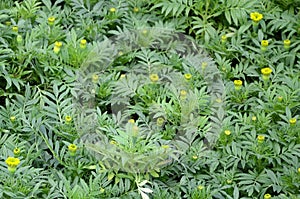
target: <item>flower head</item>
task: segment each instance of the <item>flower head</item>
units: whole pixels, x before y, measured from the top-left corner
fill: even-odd
[[[169,145],[162,145],[161,147],[166,150],[167,149],[171,148],[170,147]]]
[[[184,73],[184,77],[186,80],[190,80],[192,77],[192,75],[190,73],[186,73],[185,75]]]
[[[243,82],[242,80],[234,80],[235,91],[236,90],[240,90],[242,86]]]
[[[159,80],[159,76],[156,74],[150,74],[150,80],[153,82],[157,82]]]
[[[49,25],[53,25],[55,21],[55,17],[53,16],[52,16],[48,18],[48,23]]]
[[[257,138],[258,142],[260,143],[264,142],[265,138],[265,136],[263,135],[258,135]]]
[[[261,74],[262,72],[263,78],[264,80],[268,80],[271,73],[272,73],[272,69],[268,67],[261,69]]]
[[[187,91],[185,90],[181,90],[180,93],[180,98],[181,100],[185,100],[187,95]]]
[[[14,155],[18,157],[20,154],[21,150],[19,148],[15,148],[13,151]]]
[[[62,44],[62,42],[57,41],[54,43],[54,47],[53,50],[55,54],[58,54],[61,48]]]
[[[121,74],[120,77],[120,79],[125,78],[127,76],[125,74]]]
[[[11,116],[10,119],[11,122],[15,122],[16,118],[16,116]]]
[[[251,120],[255,122],[257,119],[257,117],[256,116],[252,116]]]
[[[227,39],[227,36],[226,35],[222,35],[221,38],[221,40],[222,44],[226,43]]]
[[[18,26],[13,26],[12,29],[13,32],[18,32]]]
[[[7,164],[8,168],[8,170],[12,173],[14,173],[16,171],[16,167],[20,164],[20,162],[19,158],[12,157],[8,157],[5,162]]]
[[[110,142],[111,145],[116,145],[118,143],[116,141],[112,140]]]
[[[129,118],[128,123],[134,124],[135,122],[135,120],[134,119],[130,119]]]
[[[134,6],[133,10],[135,13],[139,12],[139,8],[135,7]]]
[[[70,144],[68,147],[69,152],[71,156],[74,156],[77,150],[77,146],[74,144]]]
[[[261,43],[262,48],[263,47],[267,47],[269,44],[268,40],[262,40]]]
[[[158,118],[157,118],[156,122],[157,126],[161,127],[164,123],[165,122],[164,118],[160,117]]]
[[[295,125],[297,121],[297,119],[296,118],[292,118],[289,120],[290,124],[291,125]]]
[[[66,116],[65,117],[65,121],[67,124],[71,123],[72,119],[72,117],[68,115]]]
[[[99,76],[97,74],[93,74],[92,77],[92,81],[93,83],[97,83],[99,79]]]
[[[297,169],[298,173],[300,173],[300,167]]]
[[[284,47],[287,51],[290,47],[291,41],[288,39],[287,39],[283,41]]]
[[[111,7],[109,11],[112,13],[116,12],[116,8],[112,7],[112,9]]]
[[[269,194],[265,194],[264,197],[264,199],[270,199],[271,197],[271,195]]]
[[[263,15],[257,12],[252,12],[251,14],[250,12],[250,17],[253,22],[257,23],[261,20],[263,19]]]
[[[205,189],[204,188],[204,186],[202,185],[200,185],[196,188],[199,190]]]
[[[226,130],[224,132],[226,136],[227,134],[227,136],[231,135],[231,131],[230,130]]]
[[[193,160],[197,160],[198,158],[198,156],[197,155],[193,155],[192,158]]]
[[[81,49],[85,49],[87,44],[87,40],[86,39],[82,39],[81,41],[80,39],[80,47]]]

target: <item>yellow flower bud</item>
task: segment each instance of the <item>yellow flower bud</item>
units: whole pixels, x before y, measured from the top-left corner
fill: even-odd
[[[159,80],[159,76],[156,74],[150,74],[150,80],[153,82],[157,82]]]

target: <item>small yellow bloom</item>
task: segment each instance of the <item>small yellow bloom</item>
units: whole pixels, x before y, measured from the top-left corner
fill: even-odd
[[[184,73],[184,77],[186,80],[190,80],[192,77],[193,76],[189,73],[185,74]]]
[[[227,39],[227,36],[226,35],[222,35],[221,37],[221,41],[223,44],[226,43]]]
[[[292,118],[289,120],[290,124],[291,125],[295,125],[297,121],[297,119],[296,118]]]
[[[116,12],[116,8],[112,7],[111,9],[110,7],[110,12],[112,13]]]
[[[111,145],[116,145],[118,143],[116,141],[112,140],[110,142]]]
[[[283,41],[284,45],[284,47],[287,51],[290,47],[291,41],[288,39],[287,39]]]
[[[185,100],[187,95],[187,91],[185,90],[181,90],[180,93],[180,98],[181,100]]]
[[[130,119],[129,118],[128,123],[134,124],[135,122],[135,120],[134,119]]]
[[[55,17],[53,16],[52,16],[48,18],[48,23],[49,25],[53,25],[55,21]]]
[[[271,197],[271,195],[269,194],[265,194],[264,197],[264,199],[270,199]]]
[[[70,144],[68,147],[69,152],[71,156],[74,156],[77,150],[77,146],[74,144]]]
[[[65,117],[65,121],[68,125],[72,120],[72,117],[68,115],[66,116]]]
[[[125,78],[127,76],[125,74],[121,74],[120,77],[120,79]]]
[[[228,179],[226,180],[227,184],[231,184],[232,182],[232,180]]]
[[[18,26],[13,26],[12,29],[13,32],[18,32]]]
[[[100,188],[100,193],[104,193],[105,191],[105,189],[104,188]]]
[[[62,42],[57,41],[54,43],[54,47],[53,50],[55,54],[58,54],[61,48],[62,44]]]
[[[265,138],[265,136],[263,135],[258,135],[257,138],[258,142],[260,143],[264,142]]]
[[[227,136],[231,135],[231,131],[230,130],[226,130],[224,132],[226,136],[227,134]]]
[[[205,189],[204,188],[204,186],[200,185],[196,188],[199,190]]]
[[[147,30],[143,30],[142,33],[144,35],[145,35],[149,32]]]
[[[198,156],[197,155],[193,155],[192,158],[193,160],[197,160],[198,158]]]
[[[11,122],[15,122],[16,118],[15,116],[11,116],[10,119]]]
[[[250,12],[250,17],[253,22],[257,23],[261,20],[263,19],[263,15],[257,12],[252,12],[251,14]]]
[[[87,44],[87,40],[83,39],[80,41],[80,47],[81,49],[85,49]]]
[[[15,148],[13,151],[13,152],[15,156],[19,156],[21,151],[19,148]]]
[[[165,119],[164,121],[164,118],[160,117],[158,118],[157,118],[156,122],[157,126],[161,127],[164,123]]]
[[[20,164],[20,162],[19,158],[12,157],[8,157],[5,162],[7,164],[8,168],[8,170],[12,173],[14,173],[16,171],[16,167]]]
[[[99,76],[97,74],[93,74],[92,77],[92,81],[93,83],[97,83],[99,79]]]
[[[167,149],[171,148],[170,147],[169,145],[162,145],[161,147],[166,150]]]
[[[207,66],[209,64],[206,62],[202,62],[201,66],[202,68],[203,71]]]
[[[300,167],[297,169],[298,173],[300,173]]]
[[[150,74],[150,80],[153,82],[157,82],[159,80],[159,76],[156,74]]]
[[[133,11],[137,13],[139,10],[139,8],[135,7],[134,6]]]
[[[242,86],[243,82],[242,80],[234,80],[235,91],[236,90],[240,90]]]
[[[252,118],[252,121],[256,121],[257,119],[257,117],[256,116],[252,116],[251,120]]]
[[[271,73],[272,73],[272,69],[268,67],[261,69],[261,74],[262,72],[263,78],[264,80],[268,80]]]
[[[267,47],[269,44],[268,40],[262,40],[261,43],[262,48],[263,47]]]
[[[277,98],[278,102],[282,102],[283,98],[282,96],[278,96]]]

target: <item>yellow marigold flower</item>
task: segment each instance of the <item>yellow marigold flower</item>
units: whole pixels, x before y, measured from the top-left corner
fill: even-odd
[[[125,78],[127,76],[125,74],[121,74],[120,77],[120,79]]]
[[[193,160],[197,160],[198,158],[198,156],[197,155],[193,155],[192,158]]]
[[[296,118],[292,118],[289,120],[290,124],[291,125],[295,125],[297,121],[297,119]]]
[[[240,90],[242,86],[243,82],[242,80],[234,80],[235,91],[236,90]]]
[[[270,199],[271,197],[271,195],[269,194],[265,194],[264,197],[264,199]]]
[[[284,45],[284,47],[287,51],[290,47],[291,41],[288,39],[287,39],[283,41]]]
[[[139,10],[139,8],[135,7],[133,9],[134,12],[138,12]]]
[[[65,121],[68,125],[72,120],[72,117],[68,115],[66,116],[65,117]]]
[[[17,43],[20,43],[18,44],[22,43],[23,39],[21,34],[20,36],[19,33],[16,38]]]
[[[156,74],[150,74],[150,80],[153,82],[157,82],[159,80],[159,76]]]
[[[300,167],[297,169],[298,173],[300,173]]]
[[[68,147],[69,152],[71,156],[74,156],[77,150],[77,146],[74,144],[70,144]]]
[[[129,118],[128,123],[134,124],[135,122],[135,120],[134,119],[130,119]]]
[[[15,148],[13,151],[13,152],[15,156],[19,156],[21,151],[19,148]]]
[[[265,136],[263,135],[258,135],[257,138],[258,142],[260,143],[264,142],[265,138]]]
[[[55,54],[58,54],[61,48],[62,44],[62,42],[57,41],[54,43],[54,47],[53,50]]]
[[[257,12],[252,12],[251,14],[250,12],[250,17],[253,22],[257,23],[261,20],[263,19],[263,15]]]
[[[226,35],[222,35],[221,37],[221,41],[223,44],[226,43],[227,39],[227,36]]]
[[[18,26],[13,26],[12,29],[13,32],[18,32]]]
[[[111,145],[116,145],[118,143],[116,141],[112,140],[110,142]]]
[[[92,77],[92,81],[93,83],[97,83],[99,79],[99,76],[97,74],[93,74]]]
[[[48,18],[48,23],[49,25],[53,25],[55,21],[55,17],[53,16],[52,16]]]
[[[227,184],[231,184],[232,182],[232,180],[228,179],[226,180]]]
[[[256,121],[257,119],[257,117],[256,116],[252,116],[251,120],[252,118],[252,121]]]
[[[268,40],[262,40],[261,43],[262,48],[263,47],[267,47],[269,44]]]
[[[263,78],[264,80],[268,80],[271,73],[272,73],[272,69],[268,67],[261,69],[261,74],[262,72]]]
[[[169,149],[171,147],[168,145],[162,145],[161,147],[164,149]]]
[[[110,7],[110,12],[112,13],[116,12],[116,8],[112,7],[111,9]]]
[[[15,122],[16,118],[15,116],[11,116],[10,119],[11,122]]]
[[[202,62],[201,66],[202,68],[203,71],[207,66],[209,64],[206,62]]]
[[[230,130],[226,130],[224,132],[226,136],[227,134],[227,136],[231,135],[231,131]]]
[[[190,80],[192,77],[193,76],[189,73],[185,74],[184,73],[184,77],[186,80]]]
[[[164,118],[160,117],[158,118],[157,118],[156,122],[157,126],[161,127],[164,123],[165,119],[164,121]]]
[[[205,189],[204,188],[204,186],[200,185],[196,188],[199,190]]]
[[[85,49],[87,44],[87,40],[83,39],[80,41],[80,47],[81,49]]]
[[[12,157],[8,157],[5,162],[7,164],[9,172],[14,173],[16,171],[16,167],[20,164],[20,162],[19,158]]]
[[[104,193],[105,191],[105,189],[104,188],[100,188],[100,193]]]

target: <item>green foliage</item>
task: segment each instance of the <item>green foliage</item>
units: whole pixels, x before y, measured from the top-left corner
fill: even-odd
[[[35,0],[14,1],[2,0],[0,4],[0,198],[68,198],[72,199],[111,198],[181,198],[233,198],[264,198],[265,194],[271,194],[272,198],[300,198],[300,138],[299,134],[300,96],[300,29],[299,0],[253,1],[239,0],[138,0],[69,0],[65,1]],[[13,166],[6,163],[8,157],[18,158],[20,162],[14,170]],[[262,14],[262,19],[255,21],[250,15],[255,12]],[[262,75],[263,68],[271,69],[271,75]],[[242,85],[238,86],[235,80],[242,80]]]

